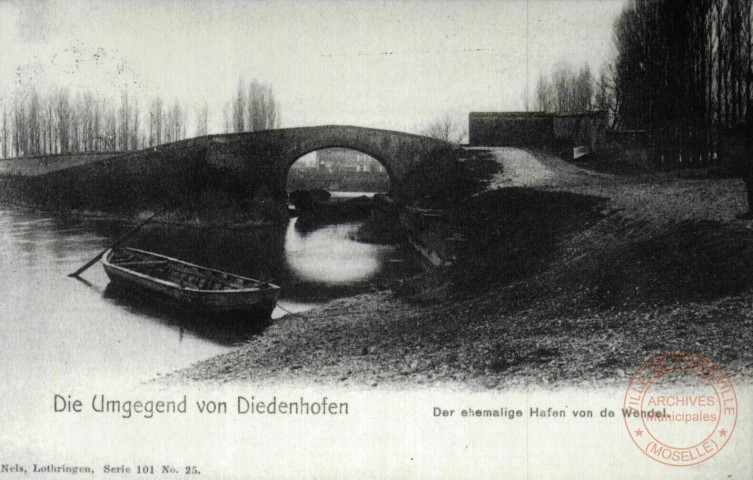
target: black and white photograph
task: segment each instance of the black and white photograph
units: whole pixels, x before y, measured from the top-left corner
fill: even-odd
[[[428,479],[753,478],[753,0],[298,0],[0,0],[0,480],[17,478]]]

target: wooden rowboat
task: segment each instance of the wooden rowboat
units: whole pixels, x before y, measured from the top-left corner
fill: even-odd
[[[131,248],[115,248],[107,250],[102,259],[103,267],[111,281],[127,288],[151,292],[165,296],[196,310],[219,313],[236,312],[249,312],[268,317],[274,309],[281,289],[276,285],[200,266],[158,254]]]

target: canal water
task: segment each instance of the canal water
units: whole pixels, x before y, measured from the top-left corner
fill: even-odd
[[[228,351],[264,330],[269,322],[255,322],[248,328],[217,328],[202,319],[200,314],[175,309],[172,305],[111,287],[101,265],[95,265],[82,275],[82,282],[66,276],[75,270],[130,227],[118,222],[58,217],[0,204],[0,368],[9,384],[29,382],[30,375],[37,381],[100,377],[105,376],[133,383],[187,366],[196,361]],[[287,311],[301,311],[331,300],[369,291],[394,279],[408,275],[421,267],[412,252],[401,247],[360,244],[350,239],[358,223],[331,225],[309,232],[297,231],[294,218],[287,226],[240,230],[209,230],[147,226],[126,242],[127,246],[144,249],[242,275],[270,280],[282,287],[280,305]],[[276,309],[274,316],[285,315],[284,309]]]

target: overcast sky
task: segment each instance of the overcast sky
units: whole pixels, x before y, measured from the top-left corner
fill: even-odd
[[[429,1],[393,2],[337,1],[257,2],[193,0],[103,1],[0,1],[0,97],[8,98],[15,87],[36,84],[42,89],[57,85],[90,89],[114,97],[125,87],[145,102],[156,94],[168,101],[177,98],[191,108],[208,101],[212,130],[222,125],[222,106],[232,96],[241,76],[248,82],[254,78],[273,85],[282,109],[282,126],[349,124],[414,131],[433,117],[446,113],[465,118],[470,111],[522,110],[526,79],[526,1]],[[549,70],[558,61],[590,64],[595,75],[612,53],[612,24],[626,0],[529,0],[528,27],[531,98],[539,72]]]

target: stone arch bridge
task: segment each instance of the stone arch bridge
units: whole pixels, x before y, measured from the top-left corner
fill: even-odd
[[[224,195],[236,200],[250,200],[264,188],[278,202],[285,201],[287,176],[291,165],[302,156],[316,150],[335,147],[349,148],[372,156],[384,165],[388,173],[393,193],[401,190],[410,172],[430,157],[454,149],[451,144],[431,138],[401,132],[359,127],[329,125],[199,137],[138,151],[114,155],[109,157],[93,156],[91,162],[31,177],[30,195],[39,197],[38,203],[60,202],[70,207],[116,209],[120,206],[146,206],[162,204],[167,200],[191,199],[196,202],[211,202],[211,195]]]
[[[246,177],[241,181],[252,183],[261,176],[276,198],[284,198],[289,169],[301,157],[313,151],[329,148],[347,148],[364,153],[378,160],[387,170],[393,190],[398,189],[410,171],[430,156],[450,147],[448,143],[427,137],[400,132],[351,126],[319,126],[298,128],[271,130],[260,132],[213,136],[209,138],[206,160],[209,166],[218,170],[229,170],[242,177]]]

